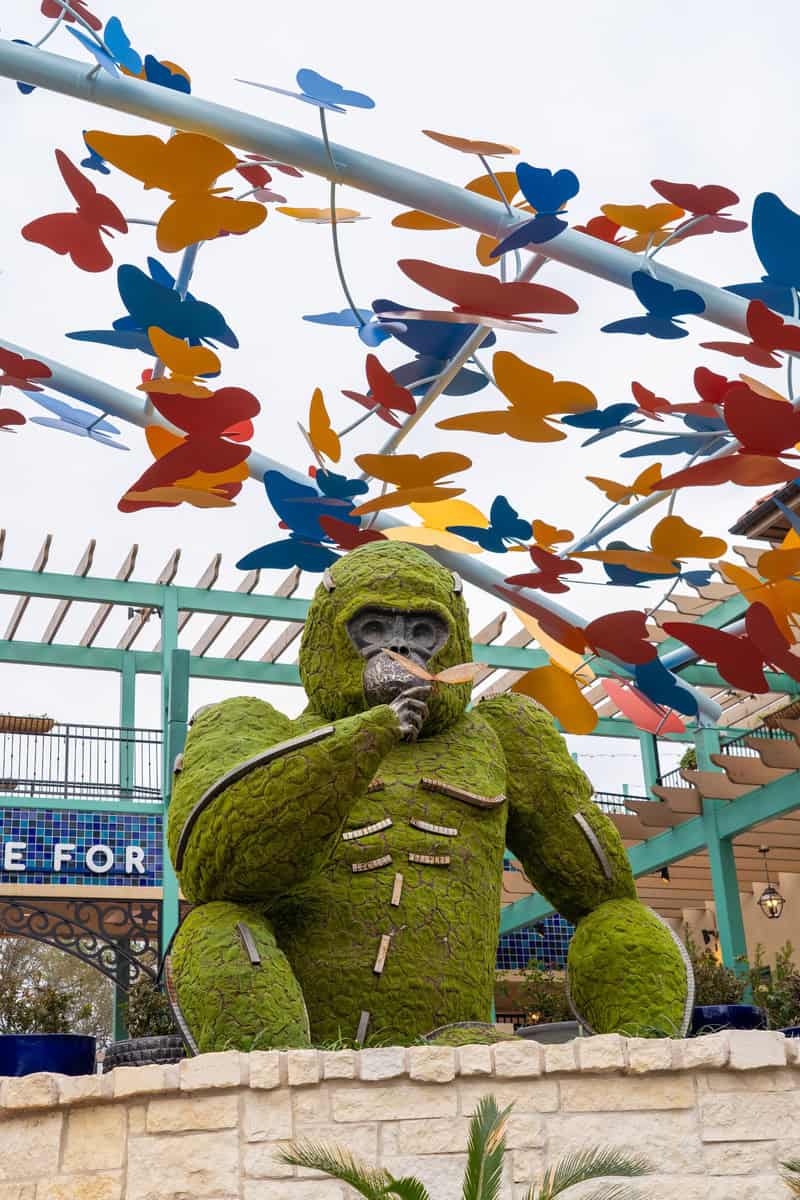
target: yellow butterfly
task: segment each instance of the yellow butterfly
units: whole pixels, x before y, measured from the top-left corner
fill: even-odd
[[[213,395],[213,391],[195,381],[196,376],[219,373],[221,361],[213,351],[203,346],[191,346],[180,338],[174,337],[157,327],[151,325],[148,329],[148,336],[158,357],[171,372],[169,377],[148,380],[139,385],[138,389],[148,393],[172,394],[195,398],[207,398]]]
[[[318,455],[324,455],[333,462],[338,463],[341,457],[341,450],[340,439],[332,427],[324,401],[323,394],[320,388],[315,388],[311,400],[309,414],[309,439],[313,449]]]
[[[605,478],[590,476],[585,478],[601,490],[611,502],[626,505],[635,497],[645,497],[650,494],[655,484],[662,479],[662,466],[659,462],[644,469],[631,484],[627,485]]]

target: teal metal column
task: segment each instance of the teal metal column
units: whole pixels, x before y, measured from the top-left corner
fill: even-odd
[[[652,792],[653,785],[657,782],[660,775],[660,768],[657,738],[652,734],[640,729],[639,738],[643,777],[647,794],[653,800],[658,799]]]
[[[113,1039],[118,1040],[126,1039],[128,1035],[127,1024],[127,994],[130,983],[130,962],[118,953],[116,967],[116,978],[114,986],[112,1009]],[[130,942],[128,938],[120,938],[117,942],[118,949],[129,953],[130,947]]]
[[[710,864],[722,958],[725,965],[742,975],[747,973],[747,950],[732,838],[720,835],[719,817],[729,806],[729,802],[712,799],[702,799],[702,818]],[[719,732],[714,729],[702,729],[697,732],[695,739],[698,769],[702,771],[717,770],[709,755],[719,752]]]
[[[135,659],[132,653],[124,652],[120,674],[120,692],[119,723],[121,731],[119,753],[119,778],[122,798],[130,795],[130,791],[135,783],[135,736],[133,732],[135,727],[136,681]]]
[[[162,878],[161,950],[163,955],[179,923],[179,884],[172,865],[167,842],[167,820],[171,789],[173,760],[171,759],[170,714],[172,671],[178,638],[178,596],[176,590],[168,586],[163,589],[161,644],[162,770],[163,826],[162,848],[163,859]]]

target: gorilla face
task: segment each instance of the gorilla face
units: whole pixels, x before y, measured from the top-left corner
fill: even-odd
[[[390,702],[407,689],[420,686],[420,680],[383,651],[389,649],[425,667],[430,660],[447,642],[450,630],[442,617],[433,612],[405,611],[393,608],[367,605],[356,612],[346,623],[348,636],[359,653],[366,661],[363,677],[364,696],[370,706]]]

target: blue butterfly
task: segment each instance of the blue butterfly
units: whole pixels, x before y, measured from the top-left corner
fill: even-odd
[[[636,270],[631,274],[631,284],[638,299],[647,310],[646,316],[621,319],[602,327],[602,332],[641,335],[647,334],[662,339],[674,339],[686,337],[689,332],[674,320],[677,316],[685,314],[698,315],[705,311],[705,303],[701,296],[688,289],[676,289],[671,284],[657,279],[645,271]]]
[[[103,40],[116,63],[135,76],[141,72],[142,66],[142,60],[138,53],[133,49],[131,43],[124,30],[121,22],[118,17],[112,16],[107,22],[103,32]]]
[[[152,55],[146,54],[144,62],[145,76],[148,82],[187,94],[191,94],[191,85],[188,79],[178,71],[174,72]]]
[[[696,432],[719,432],[727,435],[728,431],[727,427],[723,419],[719,417],[698,416],[690,413],[683,414],[683,423],[690,429]]]
[[[322,494],[332,500],[351,501],[358,495],[366,494],[370,488],[367,481],[363,479],[351,479],[329,470],[317,470],[314,480]],[[341,520],[347,518],[338,514]]]
[[[65,335],[74,340],[93,342],[126,349],[134,349],[155,356],[146,332],[149,327],[156,326],[175,337],[186,338],[193,344],[206,340],[237,348],[238,340],[218,309],[208,303],[197,301],[189,292],[183,300],[174,288],[175,279],[157,259],[151,257],[147,260],[150,277],[134,265],[124,264],[117,271],[118,290],[129,315],[112,321],[112,330],[95,330],[72,332]]]
[[[110,447],[126,451],[128,447],[111,439],[108,435],[120,435],[120,430],[104,418],[99,418],[96,412],[76,408],[55,397],[43,392],[26,392],[27,397],[46,410],[54,414],[55,418],[35,417],[30,418],[31,422],[42,426],[89,439]]]
[[[81,160],[80,165],[85,168],[95,170],[102,174],[106,175],[110,174],[110,169],[107,165],[105,160],[90,146],[86,140],[86,131],[83,131],[83,138],[85,146],[89,153],[87,158]]]
[[[36,89],[34,85],[16,81],[16,85],[20,93],[24,95],[29,95]],[[24,39],[16,38],[12,39],[13,43],[28,46],[32,46],[32,44]]]
[[[263,477],[268,501],[283,525],[290,530],[289,538],[260,547],[240,559],[236,567],[246,570],[269,567],[283,568],[297,566],[309,571],[320,572],[336,561],[338,556],[328,546],[321,544],[329,540],[319,521],[319,517],[330,516],[358,526],[360,519],[349,516],[350,502],[325,497],[312,486],[302,484],[275,470],[268,470]]]
[[[516,224],[511,231],[490,253],[490,257],[497,257],[511,250],[520,248],[532,243],[539,244],[549,241],[567,228],[567,222],[559,215],[567,201],[578,193],[580,186],[578,178],[571,170],[563,169],[553,172],[548,169],[534,167],[526,163],[519,163],[515,171],[520,189],[528,202],[537,211],[533,219]]]
[[[594,429],[598,431],[581,443],[582,448],[611,436],[618,432],[637,427],[643,423],[641,420],[625,423],[625,418],[638,410],[637,405],[625,402],[620,402],[607,407],[582,413],[566,415],[561,418],[562,423],[583,429]]]
[[[349,328],[355,328],[362,342],[373,349],[391,337],[391,328],[376,321],[375,315],[371,310],[361,309],[356,310],[361,318],[360,322],[353,311],[349,309],[315,314],[304,315],[302,319],[309,322],[330,326]]]
[[[375,107],[375,102],[367,94],[345,89],[339,84],[310,69],[302,68],[296,73],[296,81],[302,91],[296,92],[251,80],[237,79],[237,81],[298,99],[319,108],[339,113],[346,113],[347,107],[355,107],[363,109],[371,109]]]
[[[754,200],[751,229],[755,248],[766,274],[759,283],[732,285],[726,289],[747,299],[760,299],[770,308],[789,316],[794,314],[792,288],[800,288],[800,215],[787,207],[775,193],[760,193]]]
[[[643,585],[655,580],[664,579],[674,580],[675,574],[638,571],[624,565],[603,563],[602,566],[608,580],[607,586],[636,587]],[[609,542],[604,549],[611,550],[633,550],[637,549],[623,540]]]
[[[722,443],[722,439],[712,438],[698,434],[687,434],[668,438],[648,440],[621,453],[620,458],[651,457],[680,454],[696,454],[700,457],[704,457],[718,450]]]
[[[103,70],[114,78],[118,78],[119,74],[115,60],[100,44],[80,30],[73,28],[70,24],[67,28],[67,32],[77,39],[93,56],[98,64]]]
[[[503,553],[507,551],[506,540],[526,541],[531,537],[532,531],[531,523],[521,518],[504,496],[498,495],[490,507],[490,525],[486,528],[471,526],[448,526],[448,531],[474,542],[481,546],[484,550],[495,553]]]
[[[411,385],[418,380],[439,374],[474,332],[477,326],[452,324],[422,319],[411,319],[389,323],[385,320],[392,313],[407,307],[385,298],[373,301],[373,308],[394,338],[415,352],[417,361],[392,371],[397,382],[418,394],[426,389],[427,383],[416,389]],[[444,390],[444,394],[457,396],[473,394],[489,384],[482,373],[462,368]],[[496,335],[489,331],[481,344],[481,349],[488,348],[496,344]]]
[[[641,691],[652,701],[661,706],[673,709],[689,717],[698,715],[698,703],[694,695],[685,684],[663,665],[660,659],[656,657],[649,662],[636,666],[634,670],[634,678],[637,688]]]

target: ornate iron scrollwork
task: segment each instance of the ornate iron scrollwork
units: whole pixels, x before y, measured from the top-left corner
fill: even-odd
[[[58,910],[48,907],[48,898],[0,897],[0,931],[29,938],[53,946],[94,967],[124,990],[144,976],[156,980],[159,964],[161,908],[159,902],[147,901],[93,900],[57,898]]]

